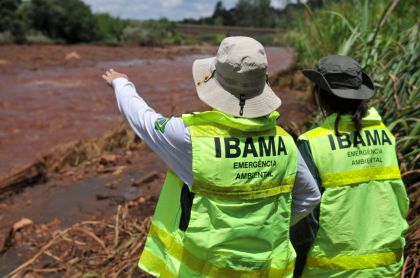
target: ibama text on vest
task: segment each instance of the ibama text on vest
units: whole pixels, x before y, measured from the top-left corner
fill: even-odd
[[[354,132],[352,137],[350,133],[343,133],[339,136],[328,135],[329,142],[330,144],[331,150],[344,149],[352,147],[365,146],[372,146],[385,145],[387,144],[392,145],[392,142],[385,130],[380,130],[374,129],[376,130],[365,130],[361,133],[357,132]]]
[[[255,157],[274,156],[287,155],[286,147],[283,140],[281,136],[269,136],[265,137],[259,136],[261,137],[246,137],[244,141],[239,138],[231,137],[227,137],[223,138],[215,137],[214,139],[215,153],[215,157],[219,158],[223,156],[226,158],[232,158],[245,157],[250,156]]]

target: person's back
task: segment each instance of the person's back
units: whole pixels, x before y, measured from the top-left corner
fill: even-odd
[[[129,98],[123,96],[124,87],[132,87],[123,80],[113,81],[119,107],[138,134],[173,170],[169,171],[159,199],[139,266],[148,273],[161,277],[292,277],[295,253],[289,241],[289,225],[295,223],[309,213],[319,201],[319,191],[292,139],[284,130],[275,124],[279,114],[274,111],[280,104],[280,100],[266,82],[267,61],[263,47],[253,39],[244,37],[225,38],[220,47],[217,57],[198,60],[193,65],[194,80],[199,98],[217,110],[185,115],[181,118],[164,119],[159,117],[132,92],[126,92]],[[151,117],[155,123],[155,128],[150,129],[151,124],[142,117]],[[139,112],[129,111],[137,101]]]
[[[141,268],[156,275],[168,272],[180,277],[194,277],[198,276],[213,277],[254,277],[287,277],[291,275],[295,255],[289,241],[289,230],[291,209],[291,193],[297,169],[297,149],[291,137],[283,129],[275,126],[276,112],[271,118],[261,119],[251,119],[235,118],[217,111],[190,114],[183,116],[184,120],[190,129],[192,144],[192,155],[193,181],[190,193],[185,184],[174,176],[170,176],[171,182],[165,183],[153,221],[149,238],[139,264]],[[174,215],[168,217],[168,204],[177,204],[181,198],[180,210],[172,208]],[[149,262],[153,256],[161,259]]]
[[[317,84],[315,88],[320,106],[328,116],[318,127],[307,132],[299,137],[299,148],[307,159],[312,161],[323,191],[319,214],[319,229],[308,255],[303,277],[397,277],[400,273],[403,261],[404,233],[408,226],[405,219],[408,207],[408,201],[404,185],[401,179],[396,153],[395,138],[383,123],[381,118],[374,108],[367,110],[365,100],[373,96],[373,85],[368,76],[360,71],[360,66],[349,57],[332,55],[321,59],[318,72],[304,71],[305,75]]]

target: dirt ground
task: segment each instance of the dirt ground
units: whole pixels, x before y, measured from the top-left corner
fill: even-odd
[[[127,73],[141,95],[156,111],[168,116],[207,109],[196,96],[191,74],[192,62],[197,58],[213,56],[217,49],[211,46],[154,48],[126,47],[122,48],[87,45],[49,46],[0,46],[0,255],[0,276],[2,277],[22,265],[15,277],[81,277],[84,273],[88,277],[128,276],[143,277],[135,266],[163,179],[166,167],[147,146],[137,141],[129,146],[120,146],[111,151],[105,150],[96,158],[81,156],[72,165],[62,164],[62,168],[49,168],[45,162],[45,153],[62,154],[50,149],[64,144],[71,152],[77,152],[83,142],[99,140],[112,129],[119,127],[122,121],[112,91],[99,77],[105,69],[111,68]],[[298,130],[311,112],[304,93],[287,88],[274,85],[274,89],[283,101],[280,123]],[[292,64],[292,51],[282,48],[267,48],[272,84],[278,83],[275,77],[277,73],[287,70]],[[45,164],[42,180],[24,180],[16,187],[2,187],[4,179],[39,161]],[[66,158],[54,157],[53,160],[61,161]],[[76,144],[65,145],[73,140]],[[119,140],[117,134],[112,140]]]

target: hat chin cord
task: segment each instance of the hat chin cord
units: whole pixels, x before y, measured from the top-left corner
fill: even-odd
[[[321,106],[319,98],[320,97],[321,89],[317,84],[313,89],[314,90],[313,95],[313,100],[315,104],[315,105],[319,107],[324,118],[326,118],[327,117],[325,109]]]
[[[243,116],[243,111],[245,104],[245,96],[244,94],[240,94],[239,97],[239,102],[240,108],[239,115],[242,116]]]

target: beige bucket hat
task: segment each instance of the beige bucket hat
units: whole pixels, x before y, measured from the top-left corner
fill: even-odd
[[[218,110],[232,115],[253,118],[264,116],[269,114],[278,108],[281,104],[281,100],[273,91],[269,85],[267,79],[267,68],[268,66],[266,54],[263,46],[253,38],[237,36],[235,37],[229,37],[223,40],[220,45],[216,57],[196,60],[193,64],[193,77],[199,98],[205,103]]]

